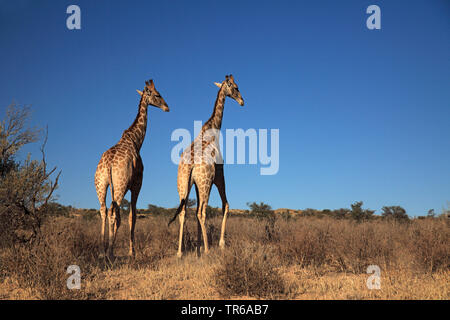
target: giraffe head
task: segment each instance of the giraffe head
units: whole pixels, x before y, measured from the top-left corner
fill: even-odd
[[[137,91],[142,97],[143,101],[147,106],[150,105],[154,106],[161,109],[166,112],[169,112],[169,108],[167,104],[158,91],[156,89],[153,80],[145,81],[146,85],[143,91],[137,90]]]
[[[215,85],[224,90],[225,95],[233,99],[238,102],[241,106],[244,106],[244,101],[238,88],[237,84],[235,83],[233,75],[227,75],[225,81],[221,82],[223,83],[217,83],[216,81]]]

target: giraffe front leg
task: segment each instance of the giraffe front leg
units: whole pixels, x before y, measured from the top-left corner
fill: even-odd
[[[130,234],[130,243],[129,256],[133,258],[135,257],[134,237],[135,226],[136,222],[136,204],[132,204],[130,208],[129,218]]]
[[[225,246],[225,241],[224,237],[225,235],[226,223],[229,210],[229,206],[226,195],[225,186],[225,181],[224,177],[223,164],[216,164],[215,170],[216,168],[214,183],[216,186],[219,192],[222,202],[222,208],[223,218],[221,228],[221,233],[220,237],[219,246],[223,250]]]
[[[133,258],[135,257],[134,236],[136,221],[136,216],[137,212],[136,205],[138,196],[138,192],[134,191],[131,195],[131,203],[129,217],[130,237],[130,243],[129,256]]]
[[[207,239],[206,224],[206,210],[207,202],[202,202],[200,206],[201,210],[197,215],[198,221],[199,222],[202,235],[204,243],[204,253],[207,254],[209,253],[208,238]]]
[[[135,258],[134,235],[136,222],[136,218],[137,212],[136,205],[141,188],[142,184],[143,176],[143,169],[144,171],[142,160],[139,154],[136,161],[135,171],[133,175],[132,185],[131,190],[131,200],[129,217],[130,237],[130,244],[129,255],[131,258]]]

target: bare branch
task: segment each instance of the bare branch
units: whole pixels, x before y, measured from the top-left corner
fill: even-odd
[[[44,202],[39,209],[39,210],[43,207],[45,207],[48,203],[48,202],[51,198],[53,194],[53,193],[56,189],[58,187],[58,183],[60,175],[62,171],[60,170],[54,182],[52,184],[51,182],[51,187],[49,192]],[[55,167],[52,171],[54,171]]]

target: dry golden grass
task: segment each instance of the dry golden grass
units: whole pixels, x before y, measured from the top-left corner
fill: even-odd
[[[175,258],[178,226],[167,227],[167,217],[151,217],[138,219],[136,233],[137,256],[133,262],[126,257],[128,249],[128,227],[124,216],[116,244],[118,258],[112,265],[99,258],[99,219],[86,220],[81,217],[53,219],[45,223],[43,241],[33,248],[13,247],[0,249],[0,299],[253,299],[257,298],[282,299],[449,299],[449,224],[445,219],[416,220],[409,223],[398,223],[390,221],[373,221],[358,223],[347,220],[301,218],[285,220],[277,219],[274,224],[269,221],[237,217],[230,217],[227,230],[227,248],[223,251],[218,248],[220,217],[209,220],[208,235],[211,241],[211,253],[207,256],[197,257],[195,249],[197,234],[196,222],[191,214],[187,222],[184,258]],[[81,266],[82,290],[68,290],[66,268],[72,264]],[[381,267],[381,290],[369,290],[365,284],[369,275],[364,272],[371,263]]]

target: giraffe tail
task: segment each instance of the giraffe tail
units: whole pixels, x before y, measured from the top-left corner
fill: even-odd
[[[180,203],[179,207],[178,207],[176,212],[170,221],[169,220],[168,226],[170,226],[170,225],[176,218],[181,211],[184,205],[185,205],[186,200],[187,199],[183,198]]]
[[[191,184],[192,173],[192,169],[191,167],[189,175],[189,179],[187,181],[187,189],[186,187],[187,192],[186,193],[181,200],[179,206],[176,211],[176,212],[170,221],[169,220],[168,227],[174,221],[181,211],[187,200],[188,194],[189,194],[189,190],[188,190]]]
[[[109,180],[111,195],[112,202],[114,202],[114,190],[112,180],[112,165],[109,170]]]

